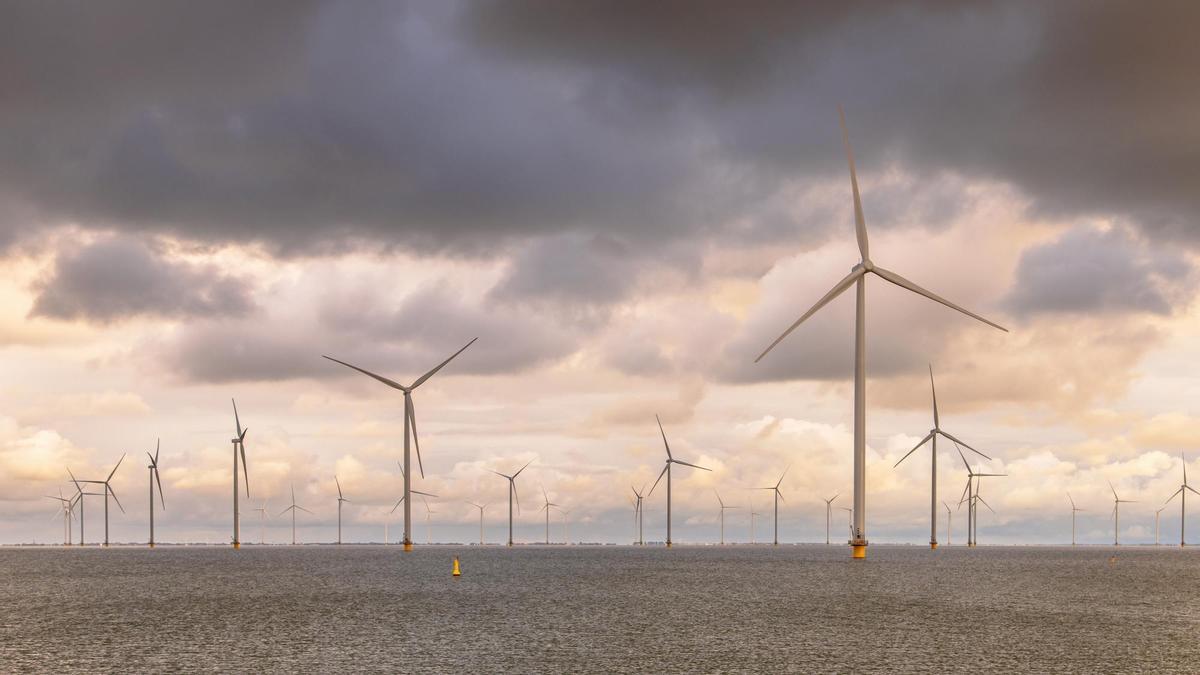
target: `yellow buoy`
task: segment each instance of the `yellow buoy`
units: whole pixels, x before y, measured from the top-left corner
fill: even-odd
[[[453,563],[452,576],[457,577],[461,575],[459,559],[455,556]]]

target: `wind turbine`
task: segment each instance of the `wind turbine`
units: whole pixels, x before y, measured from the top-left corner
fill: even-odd
[[[155,546],[154,533],[154,507],[155,483],[157,482],[159,491],[159,495],[163,510],[165,510],[165,502],[163,499],[161,482],[158,465],[158,459],[160,447],[160,438],[156,443],[156,450],[153,457],[147,452],[150,463],[147,467],[150,473],[149,497],[150,501],[150,517],[149,521],[150,527],[149,547],[153,548]]]
[[[1200,496],[1200,492],[1196,492],[1192,485],[1188,485],[1188,460],[1183,458],[1183,453],[1180,453],[1180,461],[1183,462],[1183,484],[1163,503],[1163,507],[1170,503],[1174,499],[1176,495],[1180,496],[1180,548],[1183,548],[1184,530],[1184,525],[1187,525],[1188,491],[1191,491]]]
[[[772,490],[774,494],[774,513],[773,517],[774,531],[774,538],[773,545],[778,547],[778,504],[782,496],[779,486],[781,485],[783,479],[790,468],[790,465],[783,473],[777,483],[773,486],[758,488],[764,490]]]
[[[431,544],[431,515],[437,512],[432,510],[427,500],[423,496],[422,500],[424,504],[426,511],[427,539],[427,545]]]
[[[634,515],[637,526],[638,538],[637,545],[644,545],[643,530],[643,511],[642,507],[643,501],[643,494],[631,485],[631,489],[636,498],[635,513]],[[646,489],[643,484],[643,491]]]
[[[827,521],[826,536],[826,546],[830,545],[830,528],[831,522],[832,502],[840,495],[836,494],[833,497],[823,500],[826,504],[826,517]]]
[[[484,546],[484,510],[487,505],[482,505],[471,502],[466,502],[479,510],[480,526],[480,545]]]
[[[291,498],[292,502],[290,506],[284,509],[279,515],[281,516],[290,511],[292,515],[291,517],[292,523],[292,546],[296,545],[295,531],[296,515],[296,510],[301,510],[312,515],[312,512],[302,506],[295,503],[294,484],[291,487]]]
[[[53,499],[59,502],[62,516],[64,521],[63,525],[64,529],[64,546],[71,546],[71,521],[74,516],[73,512],[74,508],[74,499],[79,497],[68,499],[62,496],[61,487],[59,497],[47,496],[47,498]],[[59,515],[57,512],[54,517]]]
[[[763,515],[754,511],[753,500],[751,500],[749,516],[750,514],[751,544],[756,544],[756,517]]]
[[[851,542],[854,558],[865,558],[867,545],[865,509],[866,471],[866,330],[865,322],[866,306],[866,277],[868,273],[874,274],[889,282],[925,297],[1003,331],[1008,330],[919,286],[895,273],[875,265],[870,258],[867,231],[858,187],[853,156],[846,128],[844,113],[839,105],[839,119],[849,168],[853,198],[857,241],[861,259],[848,275],[839,282],[758,356],[754,362],[759,361],[802,323],[839,295],[854,285],[856,290],[855,355],[854,382],[854,481],[853,514],[854,524]]]
[[[329,356],[322,357],[355,370],[403,393],[405,410],[404,415],[404,449],[403,468],[405,497],[411,493],[410,430],[413,444],[416,450],[420,475],[424,479],[423,466],[420,454],[412,392],[439,371],[478,339],[474,338],[463,347],[448,358],[420,377],[407,387],[387,378]],[[411,524],[411,500],[404,500],[404,551],[412,551]]]
[[[1072,498],[1068,491],[1067,494],[1071,504],[1072,516],[1072,546],[1076,546],[1076,515],[1078,511],[1083,511],[1083,509],[1078,509]]]
[[[672,547],[671,526],[671,464],[679,464],[707,471],[712,470],[696,465],[674,459],[671,452],[660,420],[656,414],[656,418],[663,440],[667,455],[664,468],[655,482],[647,496],[651,495],[659,482],[665,473],[667,480],[666,488],[667,494],[667,529],[666,548]]]
[[[1161,511],[1167,507],[1164,504],[1164,506],[1155,511],[1155,546],[1160,546],[1159,528],[1159,524]]]
[[[550,512],[551,508],[562,508],[558,505],[549,501],[548,496],[543,485],[541,488],[544,495],[544,506],[540,509],[546,512],[545,524],[545,544],[550,545]]]
[[[714,493],[718,500],[720,507],[720,544],[725,545],[724,534],[724,511],[728,509],[735,509],[739,507],[725,505],[718,492],[714,488]]]
[[[1124,500],[1120,499],[1113,486],[1111,481],[1107,481],[1114,496],[1114,508],[1113,512],[1114,526],[1114,546],[1119,546],[1119,507],[1120,503],[1137,503],[1133,500]]]
[[[85,496],[99,496],[106,495],[106,493],[85,493],[83,487],[82,482],[76,479],[73,475],[68,466],[67,470],[77,490],[77,494],[73,499],[77,500],[79,508],[80,532],[80,546],[85,546]]]
[[[927,442],[931,443],[931,526],[930,545],[931,549],[936,549],[938,544],[937,539],[937,437],[941,435],[955,443],[965,447],[986,459],[991,458],[940,428],[939,418],[934,381],[931,364],[929,368],[933,408],[933,416],[934,426],[924,438],[911,450],[895,463],[894,469]]]
[[[343,502],[349,502],[349,500],[344,498],[339,482],[335,474],[335,482],[338,492],[337,504],[338,510],[338,545],[342,545],[342,506]]]
[[[848,516],[848,527],[850,534],[851,538],[853,538],[854,530],[854,511],[852,508],[844,507],[838,507],[839,509],[847,512]]]
[[[81,546],[83,541],[82,508],[82,495],[104,496],[105,534],[103,546],[109,547],[108,498],[110,494],[123,514],[124,510],[111,486],[111,481],[117,470],[123,461],[125,454],[124,452],[106,479],[102,481],[90,480],[76,480],[68,467],[68,471],[80,492],[81,516]],[[79,483],[87,483],[101,485],[105,486],[102,493],[84,493]]]
[[[952,544],[951,536],[952,532],[952,512],[948,504],[943,500],[943,504],[947,511],[947,546],[953,545]]]
[[[519,502],[519,497],[515,485],[515,481],[517,477],[523,471],[534,461],[530,460],[527,464],[510,476],[493,470],[492,473],[502,477],[509,481],[509,492],[508,496],[509,504],[509,518],[508,537],[507,546],[513,547],[513,502],[515,497],[518,514],[520,509]]]
[[[968,472],[968,480],[959,502],[960,507],[965,501],[968,505],[968,547],[974,547],[977,542],[977,503],[983,503],[991,512],[996,513],[979,495],[979,488],[982,477],[1000,477],[1007,474],[980,473],[974,472],[957,442],[952,440],[961,459]]]
[[[260,513],[260,545],[265,544],[265,518],[267,515],[267,500],[264,500],[261,506],[253,510]]]
[[[243,429],[240,423],[235,399],[231,399],[235,416],[236,436],[231,441],[233,448],[233,538],[232,544],[235,549],[240,548],[239,476],[238,462],[240,454],[247,499],[249,499],[248,474],[244,445],[244,441],[248,428]]]

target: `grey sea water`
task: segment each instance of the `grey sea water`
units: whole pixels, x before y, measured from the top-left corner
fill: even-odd
[[[12,549],[0,551],[0,671],[69,671],[548,672],[1200,672],[1200,552],[1171,549],[1112,549],[994,548],[871,547],[868,561],[851,562],[846,546],[691,548],[569,547],[535,548],[421,547],[407,555],[395,546],[320,547],[101,549]],[[450,577],[453,556],[462,559],[463,577]]]

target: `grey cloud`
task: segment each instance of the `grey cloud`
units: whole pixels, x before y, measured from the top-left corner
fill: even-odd
[[[1195,287],[1191,266],[1179,253],[1139,242],[1125,229],[1117,227],[1104,231],[1082,225],[1074,228],[1055,241],[1026,251],[1019,262],[1015,285],[1006,301],[1007,306],[1016,314],[1026,316],[1048,313],[1119,313],[1142,312],[1168,315],[1174,306],[1190,297]]]
[[[170,259],[141,241],[125,237],[114,237],[60,253],[50,276],[36,285],[36,297],[30,315],[70,320],[79,319],[97,322],[107,322],[138,316],[177,318],[189,317],[244,316],[255,309],[251,285],[247,280],[226,274],[217,268]]]

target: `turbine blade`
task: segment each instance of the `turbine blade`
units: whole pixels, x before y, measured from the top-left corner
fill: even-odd
[[[394,513],[395,511],[404,500],[404,499],[403,495],[396,503],[392,510],[391,509],[390,513]]]
[[[1184,487],[1182,486],[1174,492],[1164,503],[1164,505],[1170,503],[1178,495],[1184,491]]]
[[[693,464],[679,460],[674,460],[670,460],[674,463],[680,464],[691,467],[707,471],[712,471],[710,469]]]
[[[934,417],[935,429],[940,428],[939,416],[936,395],[936,389],[935,387],[931,364],[929,364],[929,369],[931,384],[931,388],[933,407],[933,415]]]
[[[469,342],[448,358],[437,366],[419,378],[411,385],[410,389],[415,389],[430,378],[475,342],[478,338],[474,337]]]
[[[250,497],[250,493],[248,483],[248,468],[246,460],[244,442],[239,441],[238,445],[240,453],[243,471],[244,481],[247,499]]]
[[[923,288],[895,273],[877,266],[871,270],[877,275],[894,284],[958,311],[1004,332],[1009,332],[1006,328],[949,301]]]
[[[774,489],[780,500],[785,501],[786,501],[780,490],[776,487]]]
[[[785,338],[811,316],[843,292],[860,277],[866,273],[861,267],[857,267],[840,281],[804,314],[791,325],[756,358],[754,362],[757,363]]]
[[[1119,497],[1116,492],[1110,480],[1108,481],[1107,481],[1110,488],[1113,494],[1115,499],[1119,501]]]
[[[307,513],[312,514],[312,512],[304,507],[297,505],[296,508]]]
[[[774,488],[778,489],[782,482],[784,478],[790,470],[791,464],[789,464],[777,482]]]
[[[343,499],[343,495],[342,491],[340,487],[340,481],[338,481],[338,479],[336,475],[335,476],[335,483],[337,487],[338,495],[338,499],[341,500]]]
[[[1200,495],[1200,493],[1189,485],[1190,486],[1183,486],[1188,490],[1196,494]]]
[[[1076,505],[1072,497],[1068,491],[1067,493],[1068,497],[1072,507],[1074,510],[1076,507]]]
[[[122,462],[126,455],[127,454],[123,453],[116,465],[109,475],[105,482],[111,481],[112,478],[115,474]]]
[[[647,498],[653,494],[654,490],[661,480],[666,473],[669,467],[669,461],[660,473],[654,484],[647,495],[646,494]]]
[[[964,446],[973,452],[989,460],[993,459],[950,434],[939,429],[936,432],[947,438],[958,445]]]
[[[124,509],[116,495],[115,492],[108,483],[105,483],[106,488],[109,493],[113,498],[116,503],[122,512],[125,513]]]
[[[516,473],[515,472],[511,478],[514,482],[517,476],[522,472],[531,464],[533,460],[531,460],[519,470]]]
[[[917,450],[927,442],[934,436],[935,432],[931,431],[913,448],[894,464],[893,468],[895,468]]]
[[[161,440],[160,438],[156,440],[156,450],[154,456],[154,463],[157,467],[157,463],[160,450]]]
[[[411,490],[412,493],[424,496],[429,497],[439,498],[439,496],[434,494],[420,491],[416,490]]]
[[[235,399],[231,398],[235,415],[235,420],[236,428],[239,438],[243,435],[242,428],[240,424],[240,420],[236,406],[236,402]]]
[[[841,105],[838,106],[839,121],[842,134],[843,143],[847,158],[850,174],[855,214],[856,236],[861,257],[863,261],[869,260],[869,244],[861,202],[852,150],[848,137],[848,133],[845,120],[844,112]]]
[[[979,502],[983,503],[994,515],[996,513],[988,503],[981,496],[977,495],[976,494],[976,498]]]
[[[163,490],[159,471],[157,465],[153,470],[154,475],[159,488],[158,492],[160,497],[160,502],[162,506],[163,510],[165,510],[165,499],[163,495]]]
[[[669,460],[673,457],[672,456],[666,436],[662,426],[661,421],[658,415],[655,415],[664,443],[664,444]]]
[[[403,391],[408,391],[405,387],[394,381],[366,370],[334,358],[329,356],[323,355],[323,357],[331,361],[335,362],[364,374],[393,388]]]

